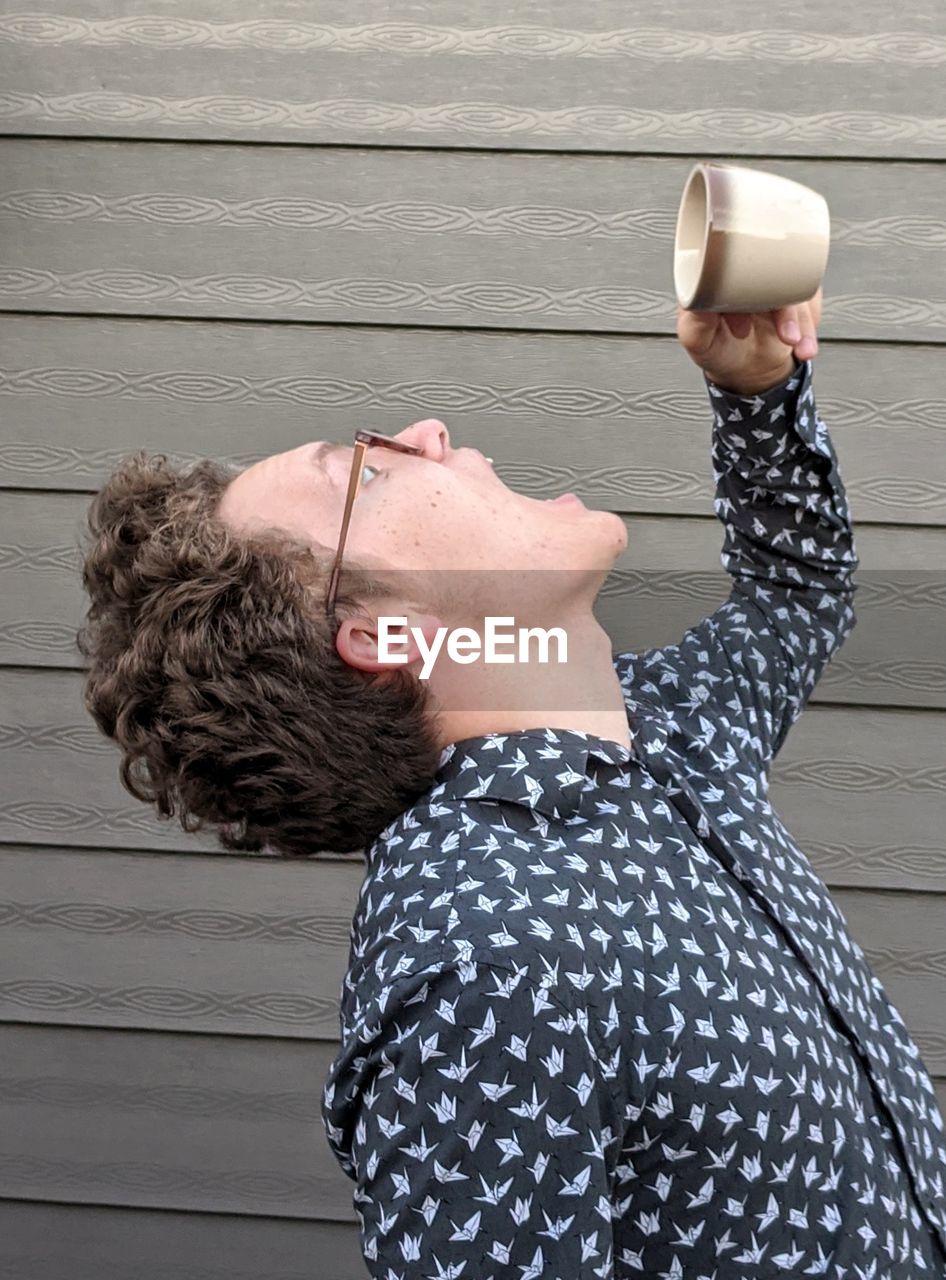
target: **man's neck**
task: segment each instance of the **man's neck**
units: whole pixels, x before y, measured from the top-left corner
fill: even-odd
[[[567,662],[559,664],[556,642],[550,641],[548,663],[537,662],[535,642],[530,651],[531,661],[508,664],[487,663],[481,659],[471,665],[438,664],[430,679],[430,689],[440,707],[440,723],[444,745],[493,733],[510,733],[534,728],[573,729],[630,747],[631,741],[623,693],[614,666],[611,639],[588,609],[555,623],[567,634]]]

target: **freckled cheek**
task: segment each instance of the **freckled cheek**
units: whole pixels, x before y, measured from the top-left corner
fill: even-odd
[[[454,493],[448,489],[439,488],[416,495],[413,499],[398,503],[396,507],[379,508],[375,527],[392,551],[399,547],[414,553],[421,547],[435,553],[438,549],[455,548],[467,555],[476,546],[492,545],[497,535],[504,539],[511,533],[516,536],[527,523],[521,511],[493,495],[478,497],[474,505],[468,493]]]
[[[430,512],[430,502],[419,500],[415,503],[387,504],[376,512],[373,527],[379,548],[396,557],[399,552],[415,552],[419,549],[430,545],[432,538],[436,538],[441,530],[442,520],[438,524],[436,511]]]

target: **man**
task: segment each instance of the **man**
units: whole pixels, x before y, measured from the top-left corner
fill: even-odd
[[[767,801],[768,770],[826,665],[853,627],[856,554],[837,458],[814,403],[812,369],[822,292],[809,303],[760,316],[678,313],[678,338],[704,375],[714,412],[712,452],[731,596],[672,647],[615,657],[591,607],[625,540],[623,521],[571,499],[544,504],[510,492],[476,451],[454,449],[442,422],[420,421],[396,437],[418,453],[369,448],[345,549],[347,584],[326,617],[325,585],[347,493],[351,448],[305,447],[266,459],[226,482],[210,467],[193,480],[139,458],[98,498],[86,578],[94,603],[85,645],[93,660],[88,706],[125,749],[125,782],[164,811],[213,822],[232,848],[267,841],[288,853],[365,844],[366,872],[356,909],[341,1008],[341,1043],[322,1094],[328,1143],[354,1184],[365,1262],[378,1280],[570,1280],[641,1276],[688,1280],[814,1275],[875,1280],[946,1276],[946,1149],[931,1082],[913,1043],[826,889]],[[555,665],[439,663],[422,689],[422,653],[442,625],[489,614],[563,628],[582,659],[563,677]],[[401,617],[406,666],[384,651],[384,619]]]

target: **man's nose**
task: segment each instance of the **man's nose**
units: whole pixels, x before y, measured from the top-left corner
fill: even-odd
[[[395,438],[404,442],[421,448],[425,457],[438,462],[442,462],[450,448],[450,441],[448,429],[442,421],[435,419],[427,419],[414,423],[397,434]]]

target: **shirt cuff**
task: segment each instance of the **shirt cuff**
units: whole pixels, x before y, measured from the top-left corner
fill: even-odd
[[[741,401],[749,401],[757,404],[758,409],[776,407],[792,392],[798,389],[806,380],[811,371],[811,360],[800,361],[793,353],[794,370],[782,382],[764,392],[745,395],[723,388],[714,382],[704,373],[704,381],[714,402],[726,401],[734,407]]]

